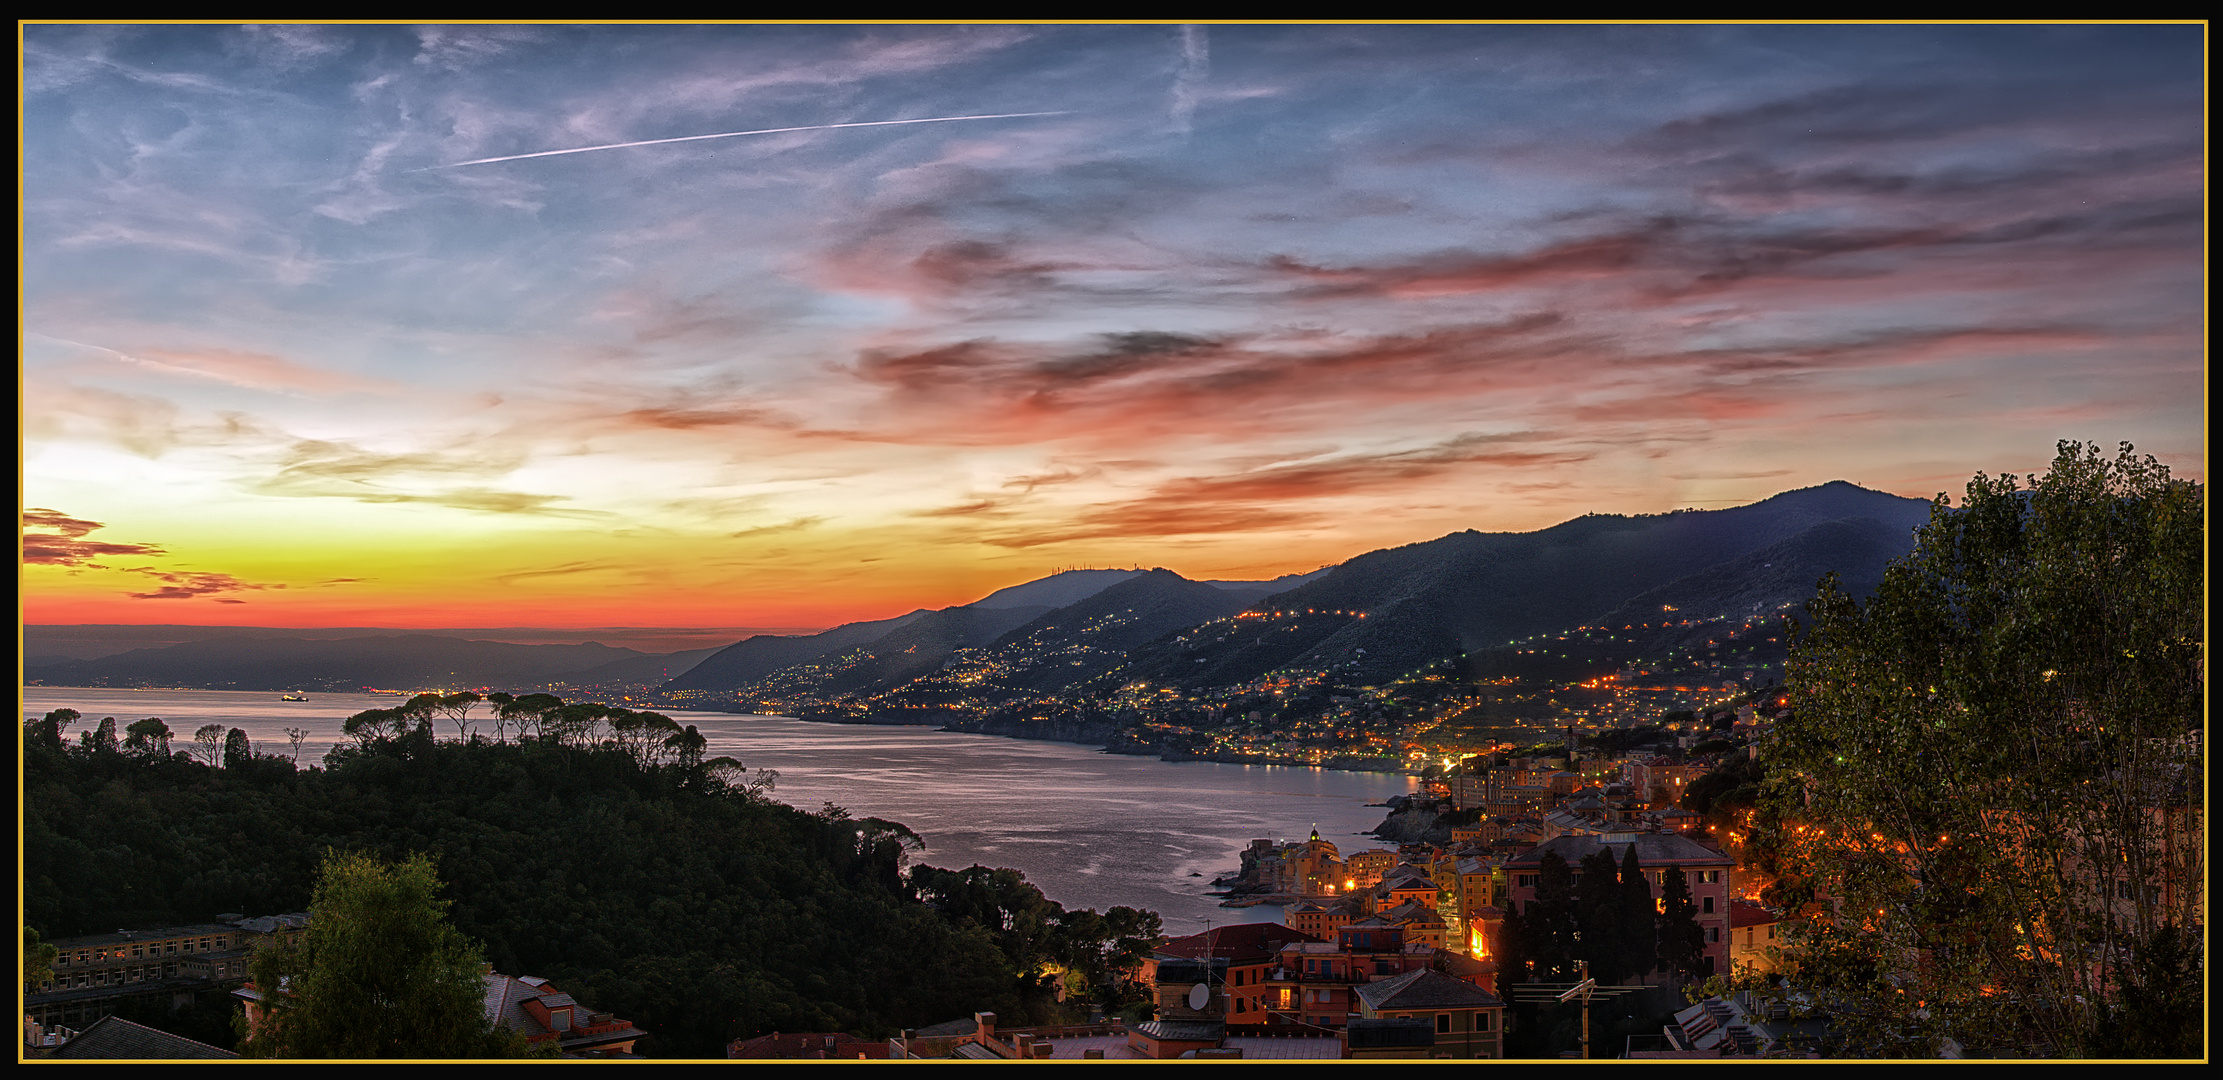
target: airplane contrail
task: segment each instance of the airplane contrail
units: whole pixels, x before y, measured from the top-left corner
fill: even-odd
[[[1068,110],[961,116],[798,126],[645,140],[486,158],[428,167],[412,171],[427,171],[526,159],[641,146],[777,133],[946,122],[1064,115]]]

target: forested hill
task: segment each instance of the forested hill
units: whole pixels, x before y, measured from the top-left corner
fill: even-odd
[[[1914,528],[1928,519],[1929,504],[1838,481],[1729,509],[1636,516],[1593,514],[1532,533],[1464,533],[1354,557],[1321,577],[1254,606],[1254,611],[1365,612],[1367,617],[1266,636],[1232,635],[1224,646],[1201,651],[1171,642],[1135,655],[1136,672],[1194,670],[1183,686],[1208,678],[1223,683],[1242,683],[1280,667],[1345,670],[1354,681],[1370,681],[1413,670],[1431,661],[1593,621],[1646,593],[1683,582],[1679,594],[1702,606],[1721,606],[1721,592],[1742,593],[1753,586],[1740,571],[1749,555],[1822,529],[1796,550],[1827,553],[1765,576],[1788,580],[1787,587],[1757,590],[1770,606],[1810,597],[1819,574],[1833,569],[1865,582],[1880,578],[1882,566],[1912,548]],[[1846,520],[1859,521],[1860,543],[1845,540]]]
[[[771,801],[757,776],[725,758],[704,763],[573,725],[509,744],[437,742],[428,730],[363,729],[358,745],[334,751],[319,770],[264,756],[212,767],[189,757],[76,740],[68,747],[33,721],[23,762],[25,921],[48,939],[101,930],[208,922],[221,912],[280,913],[308,906],[315,869],[327,848],[395,857],[420,850],[435,857],[455,922],[502,972],[549,977],[594,1008],[617,1013],[656,1035],[642,1049],[664,1056],[722,1057],[725,1040],[773,1031],[847,1031],[874,1037],[992,1009],[1011,1023],[1055,1020],[1051,989],[1032,974],[1052,965],[1088,976],[1155,943],[1157,917],[1128,910],[1066,913],[1012,871],[903,869],[909,830],[830,807],[811,814]]]

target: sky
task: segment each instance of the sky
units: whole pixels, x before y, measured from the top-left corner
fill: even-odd
[[[2059,440],[2128,443],[2204,483],[2204,26],[1092,26],[39,25],[21,28],[21,348],[25,622],[255,625],[814,628],[954,604],[1067,567],[1166,567],[1193,578],[1266,579],[1461,530],[1530,531],[1581,515],[1727,507],[1838,479],[1908,496],[1957,495],[1973,473],[2043,472]]]

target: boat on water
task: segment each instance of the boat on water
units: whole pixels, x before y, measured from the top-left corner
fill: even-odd
[[[281,696],[281,701],[308,701],[306,695],[298,693],[289,693]]]

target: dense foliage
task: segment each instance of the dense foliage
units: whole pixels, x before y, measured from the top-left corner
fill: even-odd
[[[1618,867],[1607,849],[1585,857],[1579,873],[1555,852],[1547,851],[1540,862],[1535,897],[1523,906],[1508,910],[1503,924],[1500,965],[1505,984],[1566,982],[1580,979],[1580,965],[1588,964],[1590,975],[1606,986],[1645,976],[1660,968],[1689,972],[1697,969],[1703,940],[1687,886],[1678,867],[1665,872],[1663,915],[1632,846]]]
[[[1770,743],[1767,788],[1785,876],[1815,902],[1801,961],[1800,990],[1838,1016],[1857,1053],[1929,1056],[1955,1043],[1967,1049],[2074,1055],[2198,1056],[2201,1049],[2199,957],[2181,944],[2200,930],[2203,866],[2204,492],[2125,444],[2111,461],[2091,447],[2065,442],[2045,477],[1974,477],[1958,510],[1941,494],[1911,556],[1892,566],[1872,601],[1862,606],[1825,581],[1795,642],[1788,686],[1797,706]]]
[[[286,759],[256,756],[219,769],[148,736],[134,747],[62,746],[60,717],[26,724],[24,858],[26,922],[50,938],[107,929],[207,921],[220,912],[275,913],[305,909],[326,850],[397,860],[428,854],[453,903],[448,916],[503,973],[545,976],[597,1009],[614,1012],[653,1033],[643,1052],[721,1057],[725,1040],[772,1031],[846,1030],[874,1037],[992,1009],[1008,1024],[1053,1020],[1059,974],[1085,969],[1076,990],[1101,993],[1089,980],[1157,937],[1157,917],[1145,912],[1067,913],[1007,870],[987,897],[961,898],[931,868],[905,868],[918,840],[896,823],[854,818],[834,806],[811,814],[769,800],[766,777],[728,759],[701,760],[700,741],[623,711],[525,698],[495,702],[529,733],[512,740],[439,741],[431,726],[439,707],[381,710],[351,727],[357,742],[300,771]],[[1048,923],[1046,935],[1014,931],[1032,917]],[[936,882],[921,899],[914,882]]]
[[[240,1049],[249,1056],[324,1059],[525,1057],[531,1055],[523,1035],[497,1027],[485,1011],[481,952],[448,922],[434,867],[422,854],[391,865],[369,856],[333,854],[323,862],[310,907],[311,924],[299,943],[264,940],[251,961],[253,982],[265,995],[266,1011],[251,1029],[242,1019]]]

